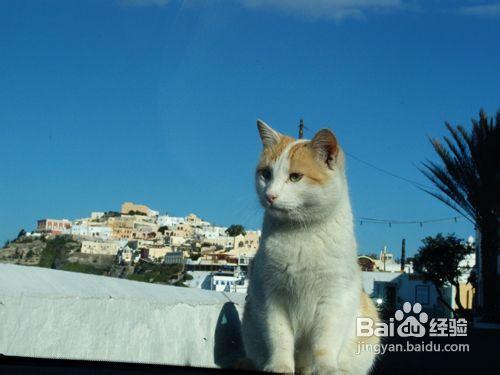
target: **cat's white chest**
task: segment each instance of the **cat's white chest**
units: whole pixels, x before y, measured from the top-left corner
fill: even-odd
[[[355,256],[347,256],[346,252],[352,252],[352,247],[347,244],[336,242],[327,234],[316,233],[314,236],[310,234],[306,236],[271,234],[262,242],[262,247],[259,252],[255,270],[258,274],[267,295],[286,299],[291,309],[296,305],[305,308],[321,303],[323,299],[328,299],[345,293],[345,289],[356,288],[358,271]]]
[[[281,269],[286,278],[309,279],[313,280],[315,275],[319,275],[335,267],[334,262],[334,249],[330,248],[332,244],[328,241],[319,236],[307,236],[294,235],[290,236],[282,235],[272,235],[264,241],[262,250],[265,254],[266,262]]]

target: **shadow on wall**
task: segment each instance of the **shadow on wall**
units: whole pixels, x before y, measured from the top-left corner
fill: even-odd
[[[212,277],[211,275],[207,275],[202,282],[200,288],[206,290],[211,290]]]
[[[238,311],[232,302],[226,302],[223,306],[219,315],[215,331],[214,346],[214,361],[220,368],[234,368],[238,366],[238,362],[245,357],[245,353],[242,339],[241,326],[241,322]]]

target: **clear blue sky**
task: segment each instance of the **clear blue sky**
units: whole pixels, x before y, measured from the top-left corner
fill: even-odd
[[[261,147],[254,121],[259,117],[284,133],[295,134],[301,117],[309,128],[331,127],[347,152],[405,177],[426,183],[416,166],[434,155],[426,136],[440,137],[445,134],[444,121],[469,125],[482,106],[490,115],[500,107],[500,4],[493,2],[463,1],[457,2],[384,0],[360,1],[351,6],[341,2],[261,0],[175,1],[158,0],[98,1],[14,1],[0,1],[0,164],[0,241],[14,237],[20,228],[33,229],[37,219],[45,217],[73,219],[86,216],[92,211],[116,210],[126,200],[148,204],[154,209],[180,216],[193,211],[207,220],[226,225],[239,222],[250,228],[260,227],[261,213],[253,188],[253,170]],[[373,170],[351,158],[347,161],[354,215],[405,220],[424,220],[457,215],[453,211],[411,185]],[[452,231],[465,238],[474,230],[464,221],[420,226],[356,225],[361,253],[377,251],[385,244],[398,254],[402,237],[406,237],[410,254],[414,252],[423,236]]]

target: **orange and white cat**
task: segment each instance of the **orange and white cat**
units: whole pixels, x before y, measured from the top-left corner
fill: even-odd
[[[264,147],[257,167],[255,180],[258,197],[265,210],[261,243],[251,267],[248,294],[242,323],[243,337],[247,357],[257,369],[276,373],[367,374],[373,365],[375,354],[370,351],[357,354],[356,317],[370,317],[377,321],[377,312],[372,302],[362,290],[361,272],[358,266],[352,214],[345,171],[344,155],[333,133],[326,129],[320,130],[312,140],[297,140],[279,133],[258,120],[258,128]],[[361,340],[374,344],[378,342],[376,337]]]

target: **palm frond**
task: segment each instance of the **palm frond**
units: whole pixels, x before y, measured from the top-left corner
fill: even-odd
[[[428,170],[422,169],[419,170],[444,194],[440,194],[437,192],[433,192],[428,189],[423,188],[421,189],[442,201],[468,219],[475,218],[476,214],[475,209],[469,203],[467,199],[452,181],[448,177],[445,172],[441,171],[437,165],[430,163],[423,166]]]
[[[496,115],[495,121],[488,118],[485,112],[481,109],[478,120],[472,119],[472,127],[470,131],[459,125],[454,127],[448,123],[444,123],[451,137],[443,136],[443,143],[438,140],[429,138],[432,145],[442,164],[438,164],[431,161],[424,162],[419,170],[433,183],[438,191],[422,188],[426,192],[441,201],[473,223],[480,221],[482,217],[491,213],[492,208],[498,213],[500,209],[500,152],[500,110]]]

